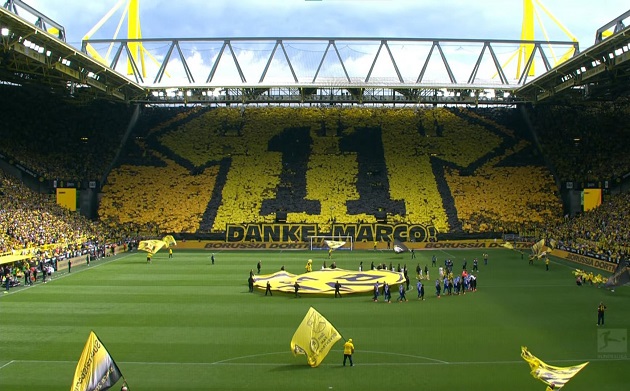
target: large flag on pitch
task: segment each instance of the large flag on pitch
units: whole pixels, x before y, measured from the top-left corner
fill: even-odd
[[[168,249],[170,246],[175,246],[178,244],[172,235],[165,235],[162,240],[165,244],[165,245]]]
[[[532,249],[532,253],[533,257],[540,258],[544,257],[546,255],[545,248],[545,241],[546,240],[542,239],[541,240],[534,244],[531,249]]]
[[[574,376],[589,363],[589,362],[569,367],[558,367],[549,365],[530,353],[526,347],[522,347],[521,357],[530,365],[531,371],[531,375],[535,378],[540,380],[549,386],[554,385],[553,389],[557,390],[561,388]]]
[[[335,250],[345,245],[347,243],[344,241],[328,240],[324,240],[325,243],[330,249]]]
[[[393,248],[394,252],[398,254],[401,253],[409,251],[409,250],[402,242],[398,240],[394,240],[394,244]]]
[[[309,310],[294,334],[290,344],[292,353],[296,356],[300,354],[306,355],[308,364],[312,367],[317,367],[324,359],[332,347],[342,337],[331,323],[312,307]]]
[[[509,242],[506,242],[500,245],[508,249],[512,249],[512,250],[514,249],[514,245],[513,244]]]
[[[166,243],[162,240],[144,240],[139,242],[138,249],[139,250],[145,251],[153,255],[153,254],[157,253],[160,249],[166,245]]]
[[[109,353],[94,332],[92,331],[89,336],[78,362],[70,391],[86,391],[107,390],[115,384],[119,379],[123,377],[120,370]]]
[[[615,287],[630,284],[630,261],[621,260],[618,265],[613,275],[609,277],[605,283],[605,287],[614,289]]]

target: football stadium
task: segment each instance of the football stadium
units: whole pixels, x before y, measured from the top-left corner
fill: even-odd
[[[382,388],[412,390],[581,390],[618,391],[628,389],[630,306],[630,39],[630,10],[593,29],[594,42],[579,42],[539,0],[524,0],[520,39],[356,37],[256,37],[158,38],[142,36],[140,20],[148,19],[139,0],[121,0],[76,44],[69,43],[65,24],[22,0],[8,0],[0,10],[0,102],[3,114],[0,153],[0,391],[105,390],[365,390]],[[544,15],[566,38],[538,38],[537,27]],[[98,30],[109,26],[127,37],[99,38]]]

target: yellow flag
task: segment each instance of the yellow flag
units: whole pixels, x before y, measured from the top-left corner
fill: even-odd
[[[530,353],[526,347],[522,347],[522,351],[521,355],[524,360],[527,361],[531,369],[531,375],[535,378],[540,380],[549,386],[553,385],[555,389],[561,388],[576,374],[589,363],[589,362],[569,367],[558,367],[549,365]]]
[[[514,245],[513,244],[509,242],[506,242],[502,244],[502,246],[508,249],[514,249]]]
[[[545,254],[545,241],[546,240],[542,239],[536,243],[532,246],[532,252],[533,256],[539,259],[543,257]]]
[[[161,248],[165,246],[165,242],[162,240],[144,240],[140,242],[138,246],[138,250],[146,251],[152,255],[158,252]]]
[[[116,364],[94,332],[91,331],[75,370],[75,373],[70,391],[81,391],[106,390],[113,386],[123,376]]]
[[[166,247],[168,248],[171,246],[175,246],[178,244],[172,235],[167,235],[161,240],[164,242]]]
[[[306,355],[308,364],[312,367],[317,367],[324,359],[332,347],[342,337],[331,323],[312,307],[309,310],[296,331],[291,341],[291,350],[295,356],[302,354]]]

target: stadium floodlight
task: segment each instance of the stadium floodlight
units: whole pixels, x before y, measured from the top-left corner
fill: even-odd
[[[10,34],[10,30],[7,28],[5,27],[1,29],[0,32],[2,36],[8,36]]]
[[[49,50],[46,51],[46,56],[49,57],[51,56],[52,52]]]

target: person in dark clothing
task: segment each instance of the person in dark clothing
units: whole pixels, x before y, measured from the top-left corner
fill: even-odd
[[[597,310],[598,312],[598,318],[597,325],[600,326],[600,322],[603,327],[604,323],[604,315],[605,311],[607,308],[602,301],[600,303]]]
[[[262,262],[259,260],[257,264],[257,273],[260,274]]]
[[[71,269],[72,263],[70,259],[68,262],[68,273],[71,273]]]
[[[267,296],[268,293],[271,297],[272,295],[271,286],[269,281],[267,281],[265,296]]]
[[[341,297],[340,290],[341,286],[342,285],[338,282],[340,281],[336,281],[335,286],[335,291],[334,295],[335,299],[338,295],[340,299]]]
[[[254,289],[254,279],[251,273],[250,274],[248,280],[248,282],[249,292],[252,293]]]
[[[294,284],[295,297],[297,298],[300,297],[299,293],[299,289],[300,287],[297,281]]]

